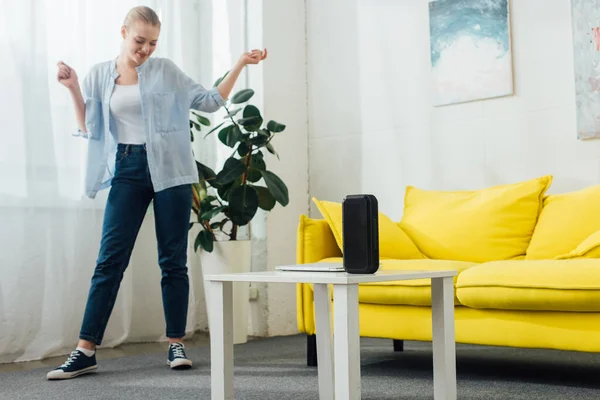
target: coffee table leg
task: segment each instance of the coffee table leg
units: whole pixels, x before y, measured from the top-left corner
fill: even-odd
[[[325,284],[314,284],[314,299],[316,319],[317,350],[318,364],[319,399],[326,400],[334,400],[333,353],[331,339],[331,309],[328,291],[328,286]]]
[[[358,306],[358,285],[334,285],[334,365],[335,375],[334,379],[335,387],[335,398],[340,399],[357,400],[361,398],[360,353],[360,340]]]
[[[454,313],[454,290],[452,277],[447,277],[443,278],[432,278],[432,330],[434,389],[434,400],[456,400],[457,396],[456,371],[455,338]]]
[[[210,342],[211,348],[211,396],[212,400],[234,400],[233,369],[233,301],[232,282],[220,282],[212,281],[207,283],[209,300],[211,309],[209,313]]]

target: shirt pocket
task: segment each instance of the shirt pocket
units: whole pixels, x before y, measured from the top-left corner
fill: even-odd
[[[188,115],[189,111],[187,105],[187,93],[181,91],[177,92],[168,92],[152,93],[154,107],[153,112],[153,120],[157,133],[163,134],[178,131],[185,130],[188,125]]]

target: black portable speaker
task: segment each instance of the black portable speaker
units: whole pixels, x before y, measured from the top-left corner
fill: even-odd
[[[378,201],[374,195],[366,194],[347,195],[342,202],[343,261],[346,272],[357,274],[368,274],[375,273],[379,267],[379,247],[378,224]]]

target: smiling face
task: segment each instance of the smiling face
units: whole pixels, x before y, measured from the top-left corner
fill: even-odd
[[[155,51],[160,32],[160,25],[153,25],[139,20],[134,20],[128,27],[123,25],[122,29],[123,45],[122,54],[136,66],[143,64],[153,53]]]

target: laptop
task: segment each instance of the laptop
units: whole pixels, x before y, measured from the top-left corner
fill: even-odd
[[[322,262],[320,263],[312,263],[293,265],[276,266],[276,270],[285,271],[312,272],[345,272],[344,264],[340,263],[328,263]]]

